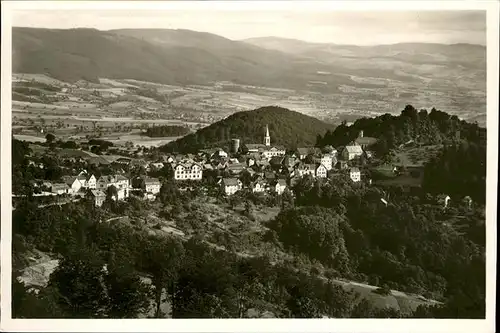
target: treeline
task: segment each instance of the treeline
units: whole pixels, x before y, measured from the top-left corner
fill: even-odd
[[[61,88],[53,85],[38,81],[23,81],[19,82],[15,82],[13,85],[13,88],[24,87],[30,87],[39,89],[52,92],[60,92]]]
[[[423,186],[426,191],[435,194],[440,193],[444,193],[451,196],[455,200],[461,200],[466,196],[470,196],[471,198],[484,204],[486,201],[486,145],[476,143],[467,141],[462,142],[444,147],[443,151],[426,165],[424,175]]]
[[[333,145],[334,147],[343,146],[347,144],[358,137],[360,130],[364,130],[364,136],[373,137],[379,139],[374,148],[380,155],[386,154],[389,150],[394,148],[411,140],[424,145],[429,144],[437,144],[450,143],[462,140],[480,145],[485,145],[486,137],[486,129],[459,119],[457,116],[453,116],[433,108],[430,113],[424,109],[418,111],[412,105],[407,105],[398,117],[389,114],[385,114],[374,118],[362,118],[355,121],[353,125],[348,126],[345,122],[341,124],[333,131],[327,131],[325,135],[318,137],[316,142],[317,146]]]
[[[129,87],[128,90],[133,93],[144,97],[150,98],[157,101],[161,103],[163,103],[167,102],[166,96],[162,94],[158,93],[157,89],[153,88],[143,88]]]
[[[171,137],[182,136],[188,133],[189,133],[189,128],[183,126],[173,125],[164,125],[160,126],[156,126],[147,128],[146,132],[144,133],[146,136],[153,137]]]
[[[239,138],[242,143],[264,143],[265,127],[268,124],[271,137],[271,144],[280,144],[288,147],[309,146],[314,145],[317,134],[325,133],[331,126],[315,118],[283,108],[274,106],[269,106],[250,111],[239,112],[232,115],[223,120],[210,125],[173,142],[169,143],[161,148],[164,152],[195,152],[200,149],[208,147],[219,146],[227,146],[232,138]]]
[[[434,299],[446,300],[448,306],[455,308],[456,313],[447,313],[458,318],[485,318],[485,231],[483,207],[469,208],[465,203],[459,202],[446,210],[434,198],[426,196],[420,197],[406,196],[402,193],[392,196],[376,188],[359,186],[351,187],[348,183],[324,184],[306,178],[294,188],[297,194],[296,203],[305,207],[286,210],[268,224],[272,232],[270,238],[283,245],[287,250],[297,253],[302,253],[334,270],[335,275],[360,281],[366,281],[374,285],[386,285],[392,289],[418,293]],[[390,201],[387,206],[381,201],[382,197]]]

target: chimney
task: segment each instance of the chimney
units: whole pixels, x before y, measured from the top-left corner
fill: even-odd
[[[359,138],[363,138],[364,132],[363,134],[363,130],[360,130],[359,134]]]

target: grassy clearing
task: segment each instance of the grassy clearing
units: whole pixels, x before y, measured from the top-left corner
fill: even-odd
[[[396,156],[399,160],[401,164],[407,166],[409,165],[422,166],[439,153],[442,148],[442,145],[428,145],[430,146],[416,147],[410,147],[401,149],[396,152]]]

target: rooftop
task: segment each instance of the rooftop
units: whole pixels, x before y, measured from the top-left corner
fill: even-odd
[[[223,181],[224,185],[227,186],[238,186],[239,184],[238,179],[234,178],[224,178]]]

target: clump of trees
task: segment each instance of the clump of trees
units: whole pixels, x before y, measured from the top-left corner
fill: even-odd
[[[182,136],[190,132],[189,128],[183,126],[173,125],[164,125],[160,126],[148,127],[145,133],[143,133],[147,136],[152,137],[171,137]]]
[[[468,196],[484,204],[486,200],[486,144],[463,141],[462,142],[444,147],[441,153],[427,164],[424,173],[423,186],[426,191],[434,194],[445,193],[455,198],[461,198]]]
[[[349,126],[344,122],[336,127],[334,131],[327,131],[323,136],[319,135],[316,142],[317,146],[322,147],[327,145],[331,145],[335,147],[344,146],[358,137],[360,130],[364,130],[364,136],[375,137],[378,141],[373,148],[380,156],[387,154],[391,148],[392,149],[411,140],[413,140],[419,144],[438,144],[465,141],[478,144],[485,143],[486,133],[486,129],[479,127],[476,123],[472,124],[434,108],[429,112],[424,109],[418,111],[412,105],[407,105],[398,117],[390,114],[386,114],[373,118],[362,118],[355,121],[353,125]]]
[[[470,210],[465,203],[457,202],[454,207],[444,210],[441,204],[427,196],[412,196],[401,193],[390,198],[387,206],[380,201],[388,194],[378,188],[353,186],[343,183],[306,183],[312,180],[305,178],[295,188],[298,204],[306,206],[283,211],[268,225],[275,237],[269,237],[295,253],[302,253],[341,273],[345,277],[368,282],[376,285],[384,284],[393,289],[423,294],[436,299],[447,300],[455,307],[468,307],[467,303],[482,305],[467,314],[470,319],[484,317],[485,274],[485,247],[484,238],[485,230],[480,206]]]

